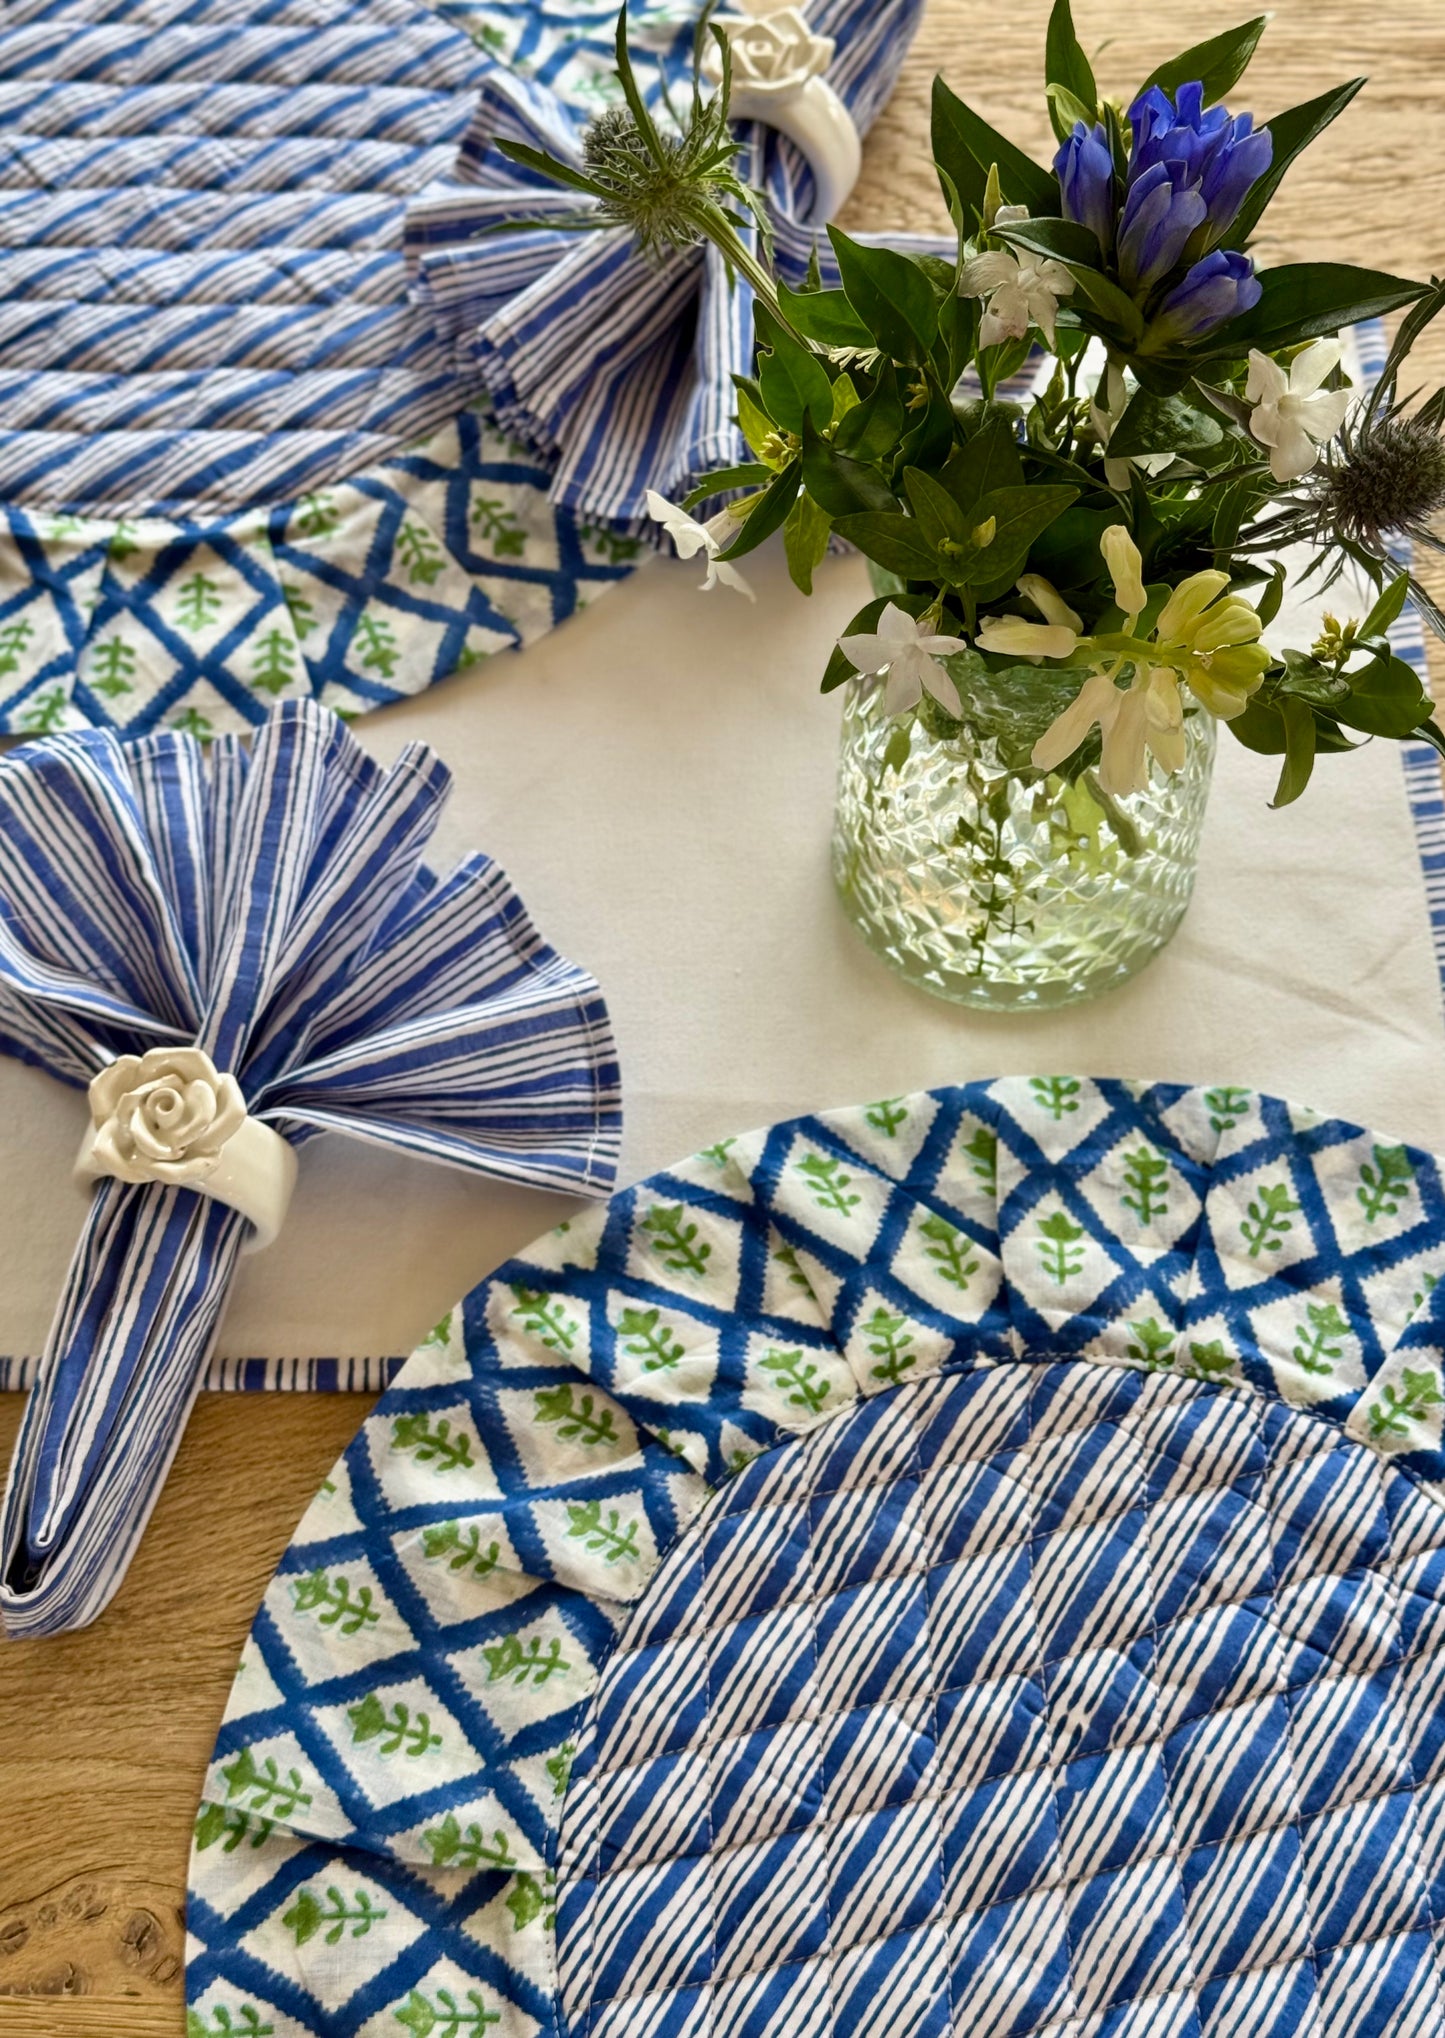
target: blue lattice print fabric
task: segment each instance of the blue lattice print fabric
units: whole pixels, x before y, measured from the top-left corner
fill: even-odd
[[[612,0],[346,0],[8,0],[0,28],[0,733],[32,733],[94,725],[134,734],[169,725],[202,736],[259,722],[276,701],[310,696],[357,715],[548,630],[623,575],[636,545],[552,504],[548,463],[492,424],[480,377],[461,366],[413,295],[402,237],[415,196],[450,173],[484,81],[500,72],[530,81],[582,118],[612,90]],[[633,11],[651,90],[674,53],[685,63],[696,9],[675,0],[639,0]]]
[[[1386,2038],[1445,2024],[1445,1454],[1445,1197],[1434,1157],[1250,1092],[1046,1078],[969,1085],[771,1127],[629,1189],[513,1260],[440,1323],[334,1469],[268,1587],[236,1680],[196,1825],[189,1924],[192,2033],[546,2034],[570,2038],[944,2038]]]

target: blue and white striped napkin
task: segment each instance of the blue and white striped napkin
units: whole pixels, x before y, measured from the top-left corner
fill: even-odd
[[[449,773],[429,749],[411,744],[388,770],[372,761],[331,711],[309,704],[281,708],[248,749],[228,738],[205,750],[191,738],[164,733],[126,748],[94,731],[21,748],[0,762],[0,1049],[84,1085],[113,1057],[168,1043],[196,1044],[239,1081],[250,1112],[298,1145],[331,1130],[505,1181],[585,1195],[605,1194],[614,1178],[620,1131],[618,1076],[607,1010],[593,978],[544,944],[503,871],[479,854],[439,877],[421,862],[448,790]],[[115,1591],[162,1483],[203,1376],[248,1225],[235,1211],[186,1187],[104,1180],[95,1186],[17,1446],[1,1522],[0,1625],[13,1636],[49,1633],[93,1620]]]

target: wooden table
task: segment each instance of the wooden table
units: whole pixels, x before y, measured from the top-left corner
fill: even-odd
[[[175,2038],[183,2029],[183,1909],[188,1842],[203,1773],[239,1650],[265,1583],[305,1505],[367,1411],[360,1396],[204,1396],[140,1553],[116,1602],[93,1629],[46,1643],[0,1645],[0,2038]],[[1334,258],[1422,276],[1445,266],[1445,10],[1438,0],[1398,0],[1371,15],[1340,0],[1275,0],[1275,17],[1241,99],[1264,115],[1366,69],[1373,84],[1288,178],[1259,244],[1264,261]],[[872,226],[941,224],[943,214],[925,152],[929,82],[936,69],[998,126],[1042,158],[1051,147],[1039,85],[1048,0],[934,0],[896,96],[870,141],[864,183],[846,217]],[[1108,90],[1123,90],[1172,49],[1215,32],[1238,14],[1209,0],[1175,0],[1163,23],[1118,0],[1074,0],[1081,36],[1091,51],[1108,42],[1097,68]],[[1445,380],[1445,320],[1416,355],[1421,379]],[[0,1451],[8,1456],[22,1410],[19,1397],[0,1397]]]

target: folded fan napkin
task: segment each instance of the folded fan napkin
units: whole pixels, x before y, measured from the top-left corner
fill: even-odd
[[[677,498],[703,473],[750,457],[732,417],[736,400],[732,376],[750,371],[752,355],[751,292],[729,280],[717,250],[695,248],[651,264],[621,230],[584,234],[535,224],[550,215],[575,217],[578,201],[506,159],[495,144],[515,139],[580,164],[584,122],[547,87],[498,66],[486,79],[452,178],[422,194],[409,210],[406,237],[419,299],[431,308],[438,334],[453,350],[457,367],[484,379],[503,425],[556,465],[552,501],[588,517],[628,524],[644,516],[648,488]],[[922,0],[816,0],[808,26],[837,45],[826,79],[865,133],[888,98],[922,11]],[[769,203],[778,271],[790,286],[803,287],[815,250],[825,285],[840,283],[826,237],[808,220],[813,194],[813,175],[796,144],[759,126],[746,127],[748,175]],[[952,253],[953,239],[892,235],[861,237],[925,252]]]
[[[0,1048],[83,1086],[116,1056],[173,1044],[199,1047],[239,1082],[249,1114],[297,1145],[329,1129],[503,1179],[584,1194],[604,1194],[613,1181],[620,1128],[618,1078],[608,1016],[595,980],[544,944],[503,872],[479,854],[439,877],[420,862],[448,790],[448,771],[428,748],[411,744],[389,769],[375,764],[331,712],[309,703],[283,706],[247,750],[234,738],[205,749],[188,736],[165,732],[124,748],[108,733],[84,732],[21,748],[0,763]],[[54,1632],[93,1620],[116,1590],[181,1436],[249,1227],[236,1211],[183,1185],[97,1182],[18,1442],[4,1504],[0,1622],[12,1636]]]

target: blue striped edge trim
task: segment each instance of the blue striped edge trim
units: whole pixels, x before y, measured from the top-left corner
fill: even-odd
[[[1445,787],[1440,760],[1429,744],[1407,743],[1400,746],[1407,795],[1423,879],[1435,964],[1445,998]],[[1427,693],[1430,681],[1424,626],[1412,603],[1408,603],[1388,634],[1396,654],[1416,670]],[[1372,320],[1356,328],[1354,336],[1360,380],[1365,387],[1371,386],[1383,370],[1388,350],[1388,338],[1382,321]],[[1401,547],[1397,554],[1402,564],[1408,563],[1408,549]]]
[[[389,1386],[406,1362],[403,1356],[303,1358],[212,1358],[203,1375],[202,1392],[308,1391],[379,1394]],[[0,1355],[0,1392],[29,1392],[35,1383],[40,1362],[38,1354],[26,1356]]]

